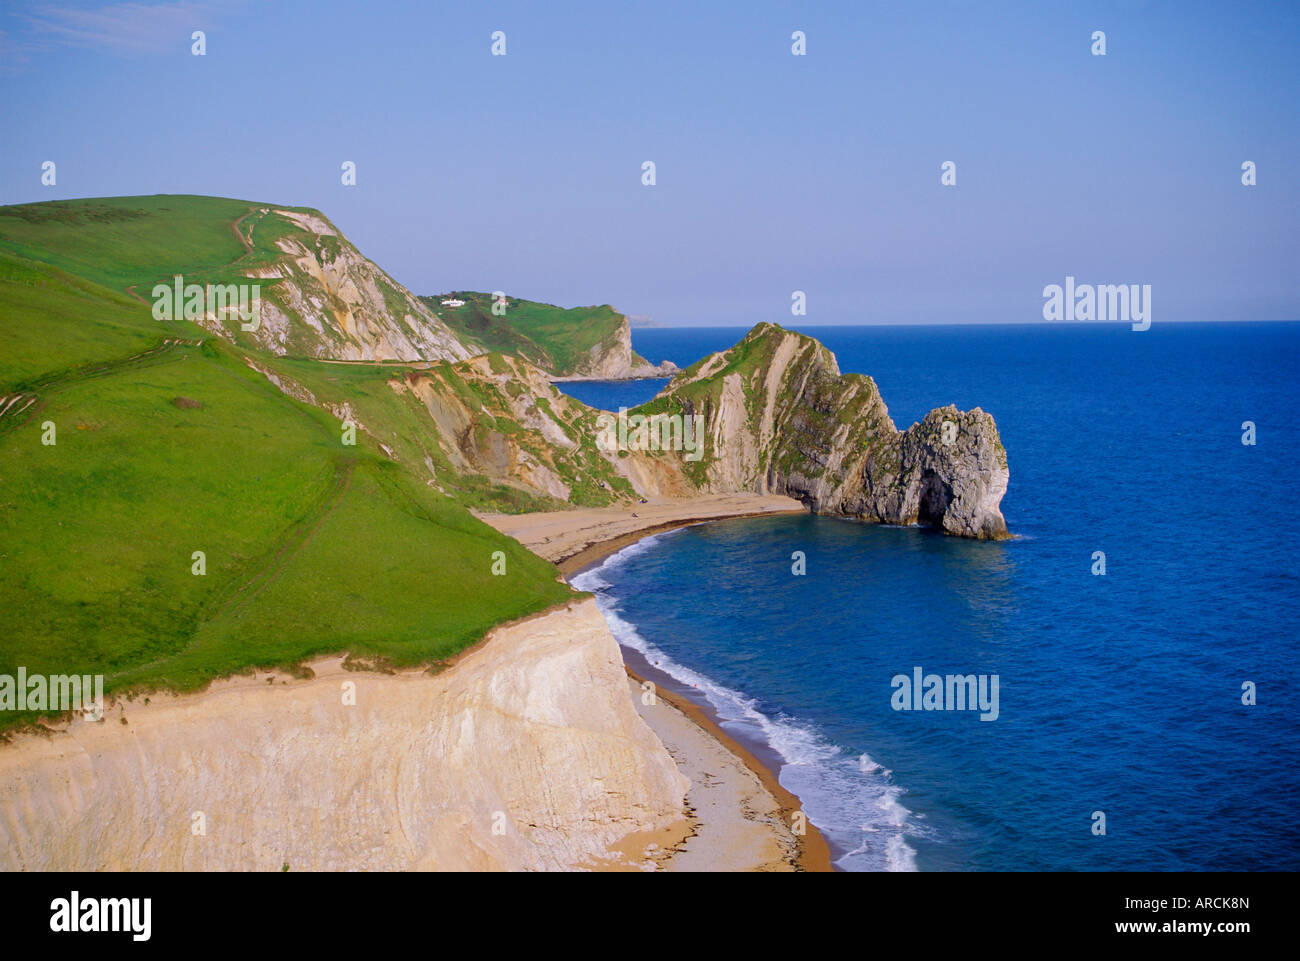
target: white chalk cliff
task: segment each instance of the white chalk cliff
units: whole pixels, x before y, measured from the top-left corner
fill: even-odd
[[[47,736],[23,735],[0,751],[0,870],[279,870],[286,864],[293,870],[549,870],[581,867],[607,855],[609,845],[634,832],[660,830],[680,821],[688,783],[632,705],[618,648],[592,599],[496,630],[443,673],[378,674],[342,670],[337,659],[319,666],[314,680],[266,683],[263,676],[221,682],[199,695],[158,695],[111,708],[102,722],[72,721],[66,731]],[[355,683],[355,705],[344,704],[345,683]]]

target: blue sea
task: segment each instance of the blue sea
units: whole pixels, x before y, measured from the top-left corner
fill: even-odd
[[[1300,643],[1300,507],[1297,503],[1300,323],[1157,325],[1144,332],[1108,325],[801,328],[835,352],[842,370],[873,375],[900,429],[947,402],[992,412],[1009,455],[1010,485],[1001,507],[1015,539],[991,544],[831,517],[787,516],[706,523],[643,540],[577,577],[576,585],[594,591],[631,664],[653,664],[664,681],[706,704],[779,772],[847,870],[1247,870],[1300,868]],[[984,722],[976,711],[895,711],[893,677],[924,673],[998,676],[998,717]],[[743,329],[635,330],[634,347],[650,359],[686,365],[740,339]],[[664,383],[562,385],[584,401],[609,410],[650,398]],[[805,554],[806,575],[791,572],[796,550]],[[1245,421],[1255,424],[1256,444],[1242,444]],[[1243,704],[1244,683],[1254,684],[1256,704]],[[1105,554],[1105,574],[1095,574],[1095,551]]]

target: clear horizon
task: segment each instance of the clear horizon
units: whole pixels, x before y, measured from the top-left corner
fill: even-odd
[[[1047,11],[1028,4],[869,10],[841,3],[813,12],[765,2],[739,14],[672,4],[631,11],[497,4],[471,11],[429,11],[416,4],[335,9],[328,19],[312,4],[187,3],[47,4],[0,14],[0,85],[4,86],[3,203],[156,193],[198,193],[318,208],[391,276],[419,295],[477,288],[567,306],[607,303],[664,327],[1042,323],[1043,287],[1076,276],[1081,283],[1152,285],[1154,323],[1300,318],[1300,192],[1294,176],[1300,11],[1294,5],[1098,4]],[[790,314],[793,291],[806,292],[807,315]],[[641,185],[643,160],[656,163],[656,185]],[[57,163],[57,184],[41,185],[43,162]],[[956,163],[956,186],[940,184],[943,162]],[[341,184],[342,162],[356,163],[356,186]],[[805,32],[806,56],[791,55],[793,31]],[[206,55],[192,55],[192,31],[205,31]],[[1106,32],[1106,55],[1092,55],[1094,30]],[[496,30],[505,32],[506,56],[491,55]],[[1256,185],[1242,184],[1245,161],[1255,163]]]

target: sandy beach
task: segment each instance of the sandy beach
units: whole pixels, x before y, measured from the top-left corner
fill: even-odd
[[[723,730],[701,708],[688,699],[659,688],[655,692],[655,704],[646,705],[643,700],[643,679],[629,668],[630,687],[638,712],[660,739],[691,785],[687,795],[695,831],[665,865],[667,871],[832,871],[829,847],[816,827],[808,823],[802,836],[793,831],[794,813],[802,809],[798,798],[780,785],[774,772]]]
[[[807,509],[798,501],[785,496],[748,493],[730,493],[683,499],[655,498],[646,503],[626,507],[594,508],[512,515],[500,514],[475,514],[500,531],[513,537],[533,552],[557,564],[567,576],[638,540],[652,534],[702,521],[768,514],[804,513]]]
[[[827,842],[811,823],[801,837],[792,831],[795,812],[801,810],[800,800],[780,785],[775,771],[719,726],[716,716],[684,695],[665,689],[660,677],[656,682],[654,704],[642,703],[642,673],[654,673],[640,664],[627,666],[632,697],[639,714],[660,739],[691,786],[687,796],[691,830],[685,841],[666,850],[676,838],[655,837],[633,838],[617,848],[622,857],[668,871],[833,871]],[[625,508],[586,509],[519,515],[480,515],[482,519],[558,565],[567,578],[645,536],[703,521],[769,514],[803,513],[806,509],[797,501],[783,496],[738,493],[679,500],[663,498]],[[627,863],[616,857],[611,866]]]

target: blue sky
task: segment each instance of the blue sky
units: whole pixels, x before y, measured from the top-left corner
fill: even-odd
[[[807,292],[807,324],[1041,322],[1042,287],[1056,282],[1151,284],[1154,321],[1300,318],[1300,3],[1084,3],[586,4],[149,3],[29,5],[0,14],[0,203],[143,193],[202,193],[321,208],[369,256],[417,293],[479,288],[566,305],[608,303],[668,325],[790,323],[791,291]],[[191,31],[206,30],[207,56],[191,56]],[[57,162],[57,186],[40,185],[42,161]],[[940,164],[956,162],[957,186],[940,185]],[[357,186],[340,184],[342,161],[357,163]],[[791,56],[792,31],[806,32],[807,56]],[[1242,186],[1241,163],[1256,162],[1258,185]],[[506,32],[507,56],[490,55],[494,30]],[[641,186],[642,161],[657,164],[657,185]],[[1107,55],[1091,55],[1093,30],[1106,31]]]

